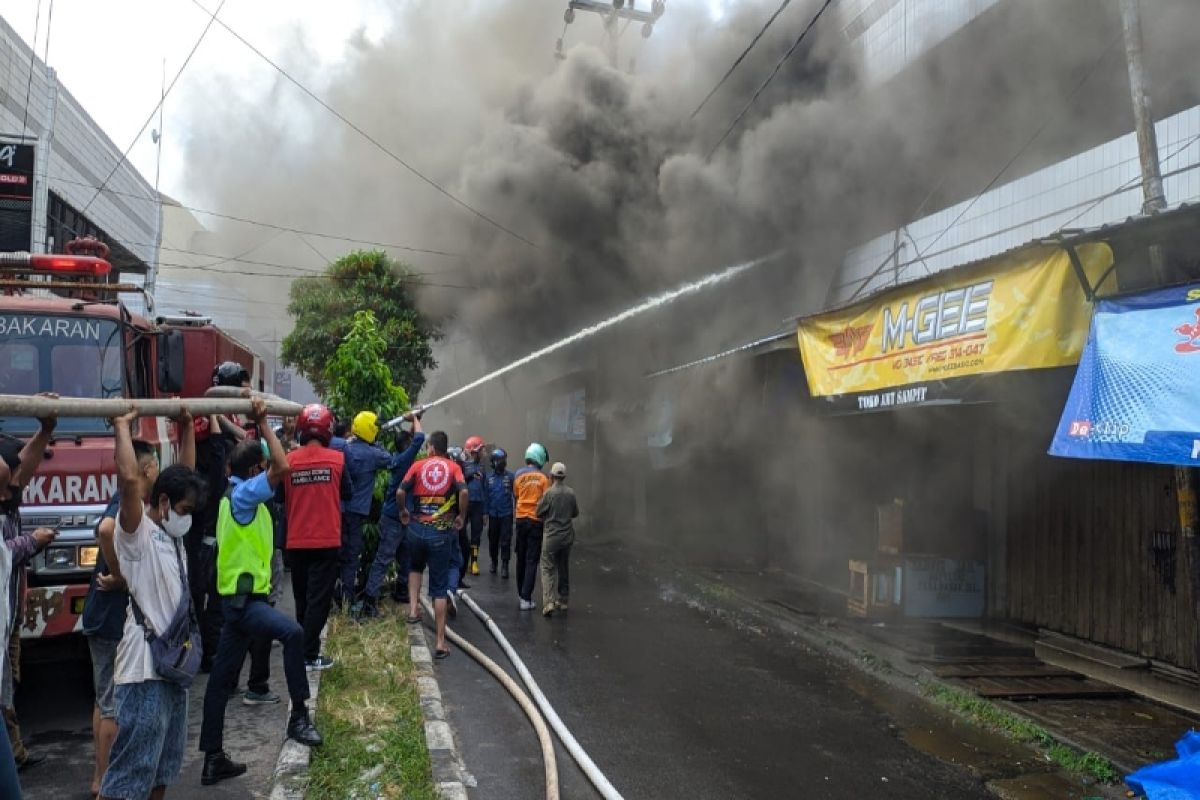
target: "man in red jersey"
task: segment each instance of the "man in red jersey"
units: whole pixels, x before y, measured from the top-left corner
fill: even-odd
[[[320,634],[328,618],[337,576],[341,543],[341,500],[351,498],[352,488],[349,473],[345,470],[343,454],[329,447],[333,434],[334,415],[324,405],[314,404],[305,407],[297,419],[296,429],[301,446],[286,455],[291,470],[284,481],[284,499],[287,528],[286,550],[290,560],[297,621],[303,626],[305,637],[305,662],[308,670],[323,670],[333,666],[333,660],[320,654]]]

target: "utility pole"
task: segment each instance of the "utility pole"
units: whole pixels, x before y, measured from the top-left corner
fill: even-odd
[[[636,0],[612,0],[608,3],[603,0],[569,0],[567,9],[564,13],[564,21],[568,26],[575,21],[577,11],[596,13],[602,18],[606,36],[607,49],[610,63],[614,68],[619,68],[618,59],[619,54],[618,43],[625,30],[635,21],[642,23],[642,36],[647,39],[652,35],[654,24],[665,12],[665,0],[651,0],[649,12],[636,9]],[[560,37],[557,51],[561,54],[562,38]],[[625,26],[619,28],[618,23],[622,19],[626,20]]]
[[[1143,41],[1140,14],[1140,0],[1119,0],[1130,86],[1143,182],[1143,213],[1152,214],[1166,209],[1167,203],[1163,187],[1156,134],[1151,106],[1149,83],[1143,60]],[[1196,612],[1200,615],[1200,540],[1197,536],[1198,517],[1196,469],[1179,466],[1174,471],[1176,495],[1181,534],[1188,561],[1190,583]],[[1167,282],[1166,259],[1160,246],[1152,246],[1149,251],[1151,267],[1156,281],[1161,285]],[[1200,636],[1195,643],[1197,659],[1200,662]]]

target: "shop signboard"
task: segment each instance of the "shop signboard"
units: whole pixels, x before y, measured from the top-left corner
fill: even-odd
[[[34,145],[0,142],[0,252],[17,251],[27,251],[31,248],[35,152]]]
[[[1037,245],[891,289],[854,305],[801,320],[797,332],[810,393],[815,397],[853,396],[865,411],[956,400],[945,389],[946,383],[958,378],[1019,370],[1059,367],[1078,363],[1086,337],[1091,308],[1068,252],[1059,246]],[[1083,271],[1092,287],[1100,283],[1112,264],[1112,252],[1106,243],[1090,243],[1075,248]],[[1111,291],[1116,281],[1110,276],[1104,285]]]
[[[1049,452],[1056,456],[1194,466],[1200,466],[1200,282],[1099,301],[1075,379]]]

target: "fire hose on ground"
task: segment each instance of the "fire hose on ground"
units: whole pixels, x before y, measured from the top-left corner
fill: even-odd
[[[465,592],[461,592],[459,596],[485,625],[512,663],[538,707],[565,747],[592,784],[605,800],[624,800],[621,796],[579,744],[547,699],[525,665],[491,617]]]
[[[480,664],[499,681],[518,703],[529,719],[537,734],[542,752],[545,774],[547,800],[559,800],[559,790],[556,758],[552,736],[543,718],[530,698],[520,687],[500,666],[447,626],[446,635],[454,644]],[[422,602],[429,621],[433,620],[434,612],[428,600],[423,597]]]

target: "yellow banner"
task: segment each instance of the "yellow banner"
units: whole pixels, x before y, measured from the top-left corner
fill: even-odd
[[[1078,363],[1088,331],[1091,309],[1068,255],[1061,247],[1037,246],[992,259],[965,270],[954,270],[881,293],[851,307],[801,320],[798,331],[799,345],[812,396],[841,395],[977,374],[1062,366]],[[1095,287],[1114,259],[1106,243],[1080,245],[1077,251],[1090,284]],[[1111,291],[1115,284],[1115,277],[1109,277],[1104,286]]]

